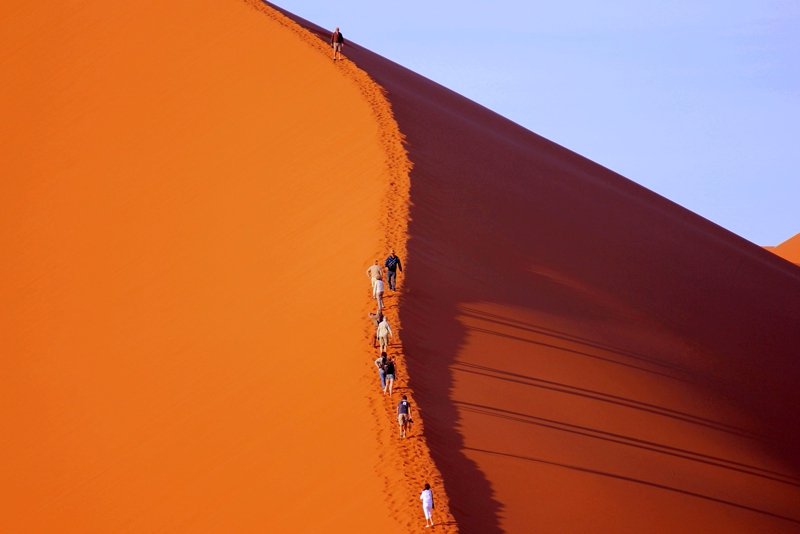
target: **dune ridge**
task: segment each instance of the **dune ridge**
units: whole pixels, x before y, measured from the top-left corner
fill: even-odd
[[[364,264],[384,247],[387,184],[403,185],[389,169],[374,106],[340,68],[273,18],[262,17],[244,2],[207,2],[201,8],[155,2],[111,4],[92,0],[75,5],[10,2],[1,6],[3,144],[0,148],[8,179],[1,181],[0,241],[6,254],[0,268],[0,345],[3,388],[0,392],[2,499],[0,530],[7,532],[265,532],[331,532],[366,527],[380,532],[409,532],[423,524],[416,488],[409,487],[388,407],[369,399],[375,389],[374,352],[367,347]],[[439,508],[447,503],[437,488]]]
[[[391,293],[387,287],[384,313],[388,318],[394,334],[389,350],[398,364],[399,375],[395,381],[394,394],[391,398],[376,392],[376,371],[371,360],[366,363],[366,387],[370,392],[368,396],[375,420],[381,422],[373,429],[377,432],[381,460],[375,470],[384,480],[386,501],[393,517],[402,524],[405,532],[422,531],[419,493],[425,483],[430,483],[434,491],[436,507],[434,518],[439,532],[457,532],[456,524],[449,510],[449,504],[441,474],[432,459],[425,437],[424,415],[417,405],[409,374],[402,338],[402,325],[399,310],[403,283],[401,274],[397,292]],[[347,59],[347,44],[343,60],[335,62],[339,71],[357,86],[374,113],[378,128],[379,141],[385,152],[389,177],[381,204],[383,246],[373,254],[382,263],[389,250],[394,249],[402,259],[406,259],[408,232],[410,173],[412,164],[403,145],[404,138],[398,127],[384,89],[363,70]],[[269,3],[258,0],[246,0],[247,3],[293,31],[302,41],[321,53],[330,55],[330,46]],[[415,411],[413,434],[402,442],[398,440],[396,424],[396,405],[402,394],[407,396]],[[375,334],[370,324],[365,332],[365,340],[371,344]],[[374,309],[375,302],[371,297],[364,309],[364,317]],[[387,469],[387,465],[394,465],[395,469]],[[404,262],[404,270],[410,266]],[[398,474],[403,482],[397,480]]]

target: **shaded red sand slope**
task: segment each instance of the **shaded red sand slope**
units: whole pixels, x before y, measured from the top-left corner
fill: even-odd
[[[800,265],[800,234],[798,234],[793,237],[774,247],[765,247],[766,249],[791,262]]]
[[[445,479],[451,509],[464,532],[797,532],[800,528],[800,357],[800,273],[760,248],[613,173],[437,85],[350,42],[345,53],[386,89],[413,163],[406,285],[400,308],[411,381],[426,417],[428,443]],[[325,39],[327,33],[304,21],[295,19]]]

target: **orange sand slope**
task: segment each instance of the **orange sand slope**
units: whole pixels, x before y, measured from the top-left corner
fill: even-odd
[[[443,476],[453,512],[463,532],[800,532],[800,378],[800,272],[765,251],[621,177],[535,135],[448,90],[351,43],[344,52],[386,89],[413,162],[406,290],[400,305],[412,384],[426,416],[428,442]],[[324,39],[325,31],[296,19]]]
[[[385,464],[376,438],[374,414],[363,397],[376,378],[367,364],[373,352],[364,339],[366,287],[362,266],[384,247],[380,208],[388,174],[374,116],[360,89],[320,53],[289,30],[244,2],[157,3],[88,3],[5,2],[0,9],[2,141],[0,303],[0,397],[2,497],[1,532],[334,532],[361,522],[380,532],[409,531],[386,511],[385,476],[399,478],[398,467]],[[421,511],[415,507],[412,518],[422,524]]]
[[[800,266],[800,234],[796,234],[795,236],[774,247],[763,247],[768,250],[787,260]]]

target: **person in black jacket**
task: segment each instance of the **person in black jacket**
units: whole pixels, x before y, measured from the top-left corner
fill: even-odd
[[[393,249],[385,261],[385,265],[387,274],[387,280],[389,287],[392,291],[396,291],[396,280],[397,270],[403,271],[401,260],[396,254]]]
[[[344,42],[343,34],[340,31],[338,26],[332,34],[331,39],[331,43],[333,50],[333,60],[342,59],[342,55],[341,53],[343,48]]]

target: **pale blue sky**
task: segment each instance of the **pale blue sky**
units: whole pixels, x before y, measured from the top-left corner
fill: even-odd
[[[277,5],[326,28],[341,26],[344,36],[475,101],[528,128],[619,173],[760,245],[775,245],[800,231],[800,0],[677,0],[663,1],[621,0],[562,0],[558,2],[514,1],[470,2],[442,0],[392,2],[356,0],[284,0]]]

